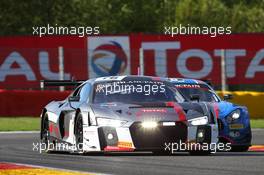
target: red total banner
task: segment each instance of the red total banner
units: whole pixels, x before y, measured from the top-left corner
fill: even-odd
[[[154,35],[132,34],[130,35],[122,35],[90,36],[81,38],[77,36],[57,36],[35,37],[31,36],[5,37],[0,37],[0,89],[39,88],[39,80],[46,79],[59,79],[59,70],[58,47],[63,46],[64,68],[64,79],[86,79],[103,76],[116,75],[137,74],[139,65],[140,48],[142,47],[144,63],[144,74],[169,77],[182,77],[200,79],[210,79],[216,84],[220,84],[221,76],[221,54],[225,57],[227,84],[264,84],[264,34],[235,34],[222,36],[212,37],[205,35],[180,35],[172,37],[165,35]]]

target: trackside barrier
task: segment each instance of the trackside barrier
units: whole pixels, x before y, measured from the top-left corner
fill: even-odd
[[[66,98],[70,93],[70,91],[59,92],[57,91],[40,91],[12,90],[0,90],[0,116],[36,116],[36,117],[40,116],[43,107],[47,104],[53,100],[62,100]]]
[[[231,92],[225,91],[227,92],[217,92],[220,97],[223,97],[223,94],[232,94],[233,96],[233,98],[230,102],[241,105],[245,106],[248,108],[250,116],[250,118],[259,119],[264,119],[264,92],[260,92],[242,91],[237,91]]]
[[[47,104],[53,100],[62,100],[66,98],[70,93],[70,91],[61,92],[48,90],[42,91],[37,91],[15,90],[0,90],[0,116],[34,116],[38,117],[40,114],[43,107]],[[256,92],[238,91],[236,92],[224,92],[225,94],[228,93],[234,96],[233,100],[231,102],[241,105],[247,106],[250,113],[250,117],[255,119],[264,118],[264,92]],[[218,95],[223,96],[223,92],[218,92]]]

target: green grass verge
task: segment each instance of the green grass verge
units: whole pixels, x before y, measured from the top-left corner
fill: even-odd
[[[0,131],[38,131],[40,127],[40,118],[38,117],[0,117]],[[251,127],[254,128],[264,128],[264,119],[251,119]]]
[[[40,129],[40,118],[38,117],[0,117],[0,131],[36,131]]]
[[[250,120],[251,126],[251,128],[264,128],[264,119],[252,119]]]

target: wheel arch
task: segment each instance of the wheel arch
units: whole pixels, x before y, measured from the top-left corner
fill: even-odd
[[[41,116],[40,128],[41,128],[40,133],[40,139],[42,139],[43,125],[44,115],[46,114],[47,110],[48,109],[44,108],[41,113],[41,114],[40,118]]]
[[[75,131],[75,126],[77,118],[77,115],[78,117],[79,113],[81,113],[81,112],[80,108],[78,108],[75,113],[74,120],[74,133]]]
[[[79,106],[80,107],[76,109],[75,117],[74,122],[76,121],[76,118],[79,113],[81,113],[83,121],[83,124],[87,126],[90,126],[91,124],[92,123],[90,118],[91,108],[90,106],[86,104],[83,104]]]

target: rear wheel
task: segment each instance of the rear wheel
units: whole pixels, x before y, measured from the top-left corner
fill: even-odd
[[[82,116],[80,112],[77,116],[75,123],[75,130],[76,146],[78,151],[81,152],[83,151],[83,125]]]

